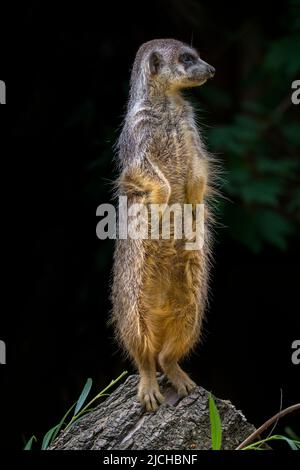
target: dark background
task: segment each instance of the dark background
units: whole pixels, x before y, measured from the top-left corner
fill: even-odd
[[[140,43],[159,37],[173,37],[197,46],[202,58],[217,69],[215,79],[189,94],[197,109],[209,150],[216,154],[224,170],[222,191],[225,198],[218,201],[211,300],[205,327],[205,340],[184,365],[195,380],[219,397],[229,399],[257,426],[279,410],[281,388],[284,407],[299,401],[299,367],[291,363],[291,343],[299,337],[299,252],[298,248],[300,200],[299,185],[299,159],[300,141],[299,108],[291,103],[291,82],[300,78],[300,2],[295,0],[270,4],[256,1],[238,5],[228,2],[163,0],[135,4],[131,2],[99,6],[97,13],[84,6],[74,12],[74,6],[66,11],[53,5],[47,8],[38,2],[18,7],[18,13],[10,12],[7,31],[2,30],[1,77],[7,84],[7,105],[1,107],[2,131],[1,139],[3,242],[3,296],[0,337],[7,345],[7,365],[0,367],[1,447],[18,449],[33,433],[40,439],[47,430],[58,422],[66,410],[77,398],[87,378],[93,377],[93,396],[125,369],[134,370],[123,358],[106,323],[110,311],[109,288],[113,249],[113,241],[101,241],[96,238],[96,209],[99,204],[112,201],[111,183],[116,176],[112,148],[117,138],[125,110],[130,69]],[[280,423],[276,432],[282,432],[287,425],[299,433],[299,417],[291,416]]]

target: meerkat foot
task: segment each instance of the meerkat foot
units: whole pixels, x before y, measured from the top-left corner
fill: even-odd
[[[162,367],[166,375],[172,384],[175,389],[177,393],[180,397],[184,397],[191,393],[193,389],[197,386],[195,382],[181,369],[177,362],[173,362],[169,363],[163,355],[159,358]]]
[[[185,397],[189,395],[194,389],[197,386],[195,382],[186,375],[186,377],[179,376],[177,377],[172,377],[172,381],[170,378],[172,384],[176,390],[179,397]]]
[[[152,411],[152,412],[157,410],[160,404],[162,404],[164,400],[164,398],[159,389],[158,385],[156,386],[152,385],[152,386],[140,384],[138,393],[138,397],[140,401],[141,404],[145,407],[147,411]]]

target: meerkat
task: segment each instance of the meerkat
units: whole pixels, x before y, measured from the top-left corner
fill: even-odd
[[[215,69],[201,59],[195,49],[177,40],[164,39],[149,41],[141,46],[137,53],[132,70],[127,113],[117,147],[120,176],[117,182],[117,194],[127,196],[129,205],[136,202],[144,204],[206,204],[212,190],[210,166],[211,159],[203,143],[196,125],[192,107],[182,94],[183,89],[200,86],[215,74]],[[163,370],[180,397],[187,396],[196,385],[178,363],[192,350],[199,338],[207,297],[207,285],[209,270],[210,218],[209,209],[206,208],[204,246],[198,250],[186,250],[184,240],[172,237],[168,240],[136,239],[117,239],[114,257],[112,296],[113,306],[111,320],[115,327],[117,339],[137,366],[140,375],[138,398],[148,411],[155,411],[164,400],[157,381],[157,369]]]

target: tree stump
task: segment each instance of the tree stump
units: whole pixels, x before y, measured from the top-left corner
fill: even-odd
[[[130,375],[124,384],[120,385],[107,399],[93,410],[60,434],[51,446],[49,450],[139,450],[143,449],[150,450],[211,450],[211,440],[208,402],[209,394],[205,389],[199,386],[188,396],[180,399],[163,375],[158,378],[161,389],[165,397],[165,402],[155,413],[147,412],[142,408],[137,398],[138,375]],[[222,444],[222,449],[234,449],[249,435],[255,430],[254,426],[248,423],[242,413],[238,410],[227,400],[215,399],[221,418],[223,435]]]

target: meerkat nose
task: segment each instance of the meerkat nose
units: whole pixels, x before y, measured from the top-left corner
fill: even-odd
[[[215,71],[216,71],[214,67],[209,65],[208,68],[208,70],[211,78],[212,77],[215,75]]]

